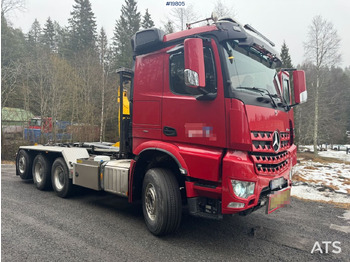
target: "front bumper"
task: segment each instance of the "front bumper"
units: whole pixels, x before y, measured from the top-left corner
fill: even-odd
[[[291,187],[290,173],[293,163],[295,163],[295,147],[291,147],[288,151],[288,164],[282,171],[263,175],[257,174],[254,160],[249,153],[241,151],[228,151],[222,161],[222,176],[221,183],[217,184],[213,183],[209,184],[209,185],[203,182],[186,182],[186,190],[188,198],[206,198],[216,200],[220,207],[217,211],[221,214],[234,214],[236,213],[247,214],[267,204],[268,204],[268,195],[275,191]],[[245,199],[236,196],[233,191],[231,180],[237,180],[251,182],[255,182],[254,194]],[[285,179],[286,183],[278,188],[271,188],[271,181],[282,177]]]

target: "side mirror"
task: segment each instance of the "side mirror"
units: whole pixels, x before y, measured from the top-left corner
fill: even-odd
[[[199,38],[189,38],[184,41],[184,58],[185,68],[184,73],[185,83],[187,86],[196,88],[199,87],[205,87],[205,70],[204,61],[203,44],[203,40]]]
[[[305,76],[305,72],[301,70],[295,70],[297,71],[293,71],[294,92],[294,97],[296,105],[297,104],[301,104],[307,101],[307,94]]]

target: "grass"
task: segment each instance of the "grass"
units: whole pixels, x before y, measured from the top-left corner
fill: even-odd
[[[1,160],[1,164],[13,164],[14,166],[15,162],[15,161]]]

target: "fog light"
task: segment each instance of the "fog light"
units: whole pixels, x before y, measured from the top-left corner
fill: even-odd
[[[235,195],[242,198],[247,198],[252,195],[254,194],[255,184],[255,182],[250,182],[235,180],[231,180],[233,190]]]
[[[227,207],[230,208],[242,208],[246,205],[244,203],[234,202],[230,202]]]

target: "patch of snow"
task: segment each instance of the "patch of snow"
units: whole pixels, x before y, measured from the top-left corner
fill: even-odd
[[[302,181],[314,186],[319,186],[328,187],[332,189],[336,192],[350,194],[350,165],[342,163],[330,163],[324,164],[317,162],[310,161],[301,161],[294,169],[294,179],[298,181],[298,177],[302,179]]]
[[[300,185],[298,186],[293,186],[291,190],[291,195],[300,198],[310,200],[322,201],[338,203],[350,203],[350,196],[348,195],[343,194],[339,194],[335,192],[327,192],[325,191],[321,192],[319,191],[315,188],[310,186],[304,185]]]
[[[292,195],[304,199],[319,201],[324,201],[338,203],[350,203],[350,164],[328,162],[330,163],[322,163],[309,160],[308,161],[299,158],[299,163],[293,168],[294,174],[292,180],[293,180]],[[328,154],[323,155],[329,157],[331,156],[339,159],[340,152],[345,154],[346,152],[332,151],[319,152]]]
[[[344,151],[328,150],[326,151],[321,151],[320,150],[319,155],[323,157],[335,158],[343,161],[347,161],[350,162],[350,154],[346,154],[346,152]]]
[[[318,154],[323,157],[335,158],[343,161],[347,161],[350,162],[350,153],[348,154],[346,153],[345,148],[350,148],[350,145],[343,145],[341,146],[343,150],[337,151],[338,150],[333,150],[329,144],[327,147],[327,148],[327,151],[318,151]],[[313,145],[300,145],[298,149],[302,152],[306,152],[304,151],[310,152],[314,152],[314,150]],[[326,147],[324,144],[322,147],[323,149],[326,148]]]

